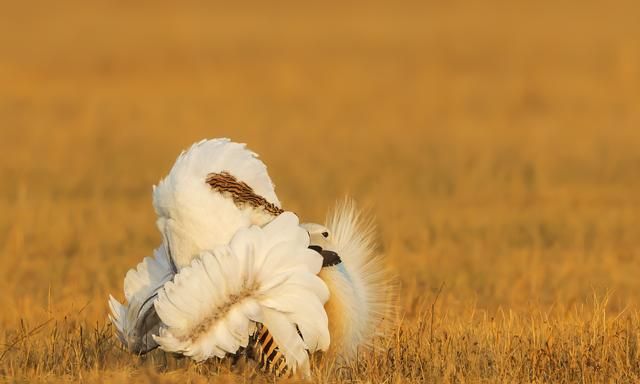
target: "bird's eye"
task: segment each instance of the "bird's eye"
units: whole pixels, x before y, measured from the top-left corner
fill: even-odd
[[[328,238],[329,234],[326,230],[325,232],[322,232],[322,236],[326,238]]]

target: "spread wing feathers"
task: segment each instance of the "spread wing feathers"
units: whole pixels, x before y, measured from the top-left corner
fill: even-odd
[[[153,204],[158,217],[156,224],[170,246],[173,260],[178,268],[188,266],[191,260],[203,250],[213,249],[217,245],[227,244],[238,229],[248,227],[253,224],[263,225],[275,216],[273,212],[280,210],[280,203],[275,193],[275,189],[264,164],[255,153],[247,149],[244,144],[232,142],[228,139],[216,139],[199,141],[178,157],[169,174],[153,189]],[[226,175],[223,179],[232,183],[226,184],[216,183],[212,185],[208,181],[211,174]],[[252,197],[251,204],[240,204],[242,198],[247,196]]]
[[[154,257],[145,257],[142,262],[138,264],[136,268],[128,271],[124,281],[124,288],[126,304],[122,304],[110,295],[109,304],[111,311],[109,318],[116,328],[116,333],[121,342],[133,353],[145,353],[158,346],[150,335],[157,333],[160,321],[153,306],[157,291],[168,281],[172,279],[174,273],[164,245],[154,250]]]
[[[177,274],[172,282],[167,282],[159,292],[155,308],[164,325],[155,339],[165,351],[182,353],[200,362],[212,356],[223,357],[229,353],[236,353],[240,347],[247,347],[250,336],[254,333],[257,323],[261,323],[270,330],[275,342],[286,359],[288,367],[295,371],[299,369],[308,372],[308,351],[325,350],[329,347],[328,319],[323,307],[329,296],[328,289],[317,275],[321,268],[322,258],[318,253],[308,249],[309,237],[305,230],[299,227],[297,218],[293,213],[285,212],[264,227],[255,226],[239,230],[228,245],[222,245],[203,253]],[[298,326],[302,335],[298,334]]]
[[[275,342],[285,358],[287,369],[291,369],[294,372],[302,372],[304,375],[309,376],[310,370],[309,358],[305,344],[298,333],[295,324],[290,321],[286,314],[270,308],[264,308],[263,313],[263,323],[269,330]]]
[[[256,330],[250,339],[250,346],[247,350],[248,354],[249,355],[258,361],[259,365],[263,371],[273,373],[277,376],[281,376],[288,372],[285,356],[281,353],[280,349],[274,341],[273,337],[267,327],[261,324],[257,324]]]
[[[374,228],[370,220],[363,220],[351,199],[337,205],[333,213],[328,219],[327,226],[331,234],[329,240],[331,247],[339,256],[342,262],[336,265],[321,269],[320,276],[327,285],[331,293],[331,298],[325,307],[328,314],[332,341],[331,351],[338,352],[346,358],[354,357],[359,346],[369,346],[374,338],[384,333],[383,320],[389,319],[393,311],[393,303],[397,287],[385,267],[383,259],[379,255],[375,256]]]

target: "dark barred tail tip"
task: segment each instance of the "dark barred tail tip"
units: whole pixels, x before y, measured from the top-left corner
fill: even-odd
[[[234,176],[226,171],[219,173],[211,173],[207,175],[206,182],[212,189],[222,194],[228,194],[237,206],[241,207],[247,204],[253,208],[259,209],[260,208],[274,216],[282,214],[284,210],[257,194],[247,183],[240,181]]]

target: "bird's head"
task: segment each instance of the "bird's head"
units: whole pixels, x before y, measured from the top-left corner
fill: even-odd
[[[308,233],[310,238],[310,244],[320,246],[324,249],[330,247],[330,241],[331,235],[330,230],[326,227],[322,225],[314,223],[301,223],[300,226],[305,229]]]

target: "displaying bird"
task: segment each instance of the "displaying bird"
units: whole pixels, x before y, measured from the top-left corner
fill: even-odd
[[[158,217],[156,224],[164,240],[156,252],[155,258],[147,258],[135,269],[129,271],[125,279],[125,293],[126,303],[122,304],[110,297],[111,318],[119,338],[131,352],[138,354],[146,353],[159,345],[149,336],[158,330],[160,322],[153,305],[157,291],[183,267],[187,266],[202,251],[212,249],[219,245],[226,245],[238,230],[254,224],[263,225],[283,212],[264,164],[255,153],[246,149],[244,144],[234,143],[227,139],[201,140],[181,153],[169,173],[153,190],[153,204]]]
[[[199,361],[214,356],[221,357],[243,351],[256,359],[264,370],[279,373],[296,371],[309,374],[308,353],[328,350],[345,359],[352,359],[359,347],[368,345],[379,332],[381,321],[390,314],[389,280],[381,259],[375,256],[372,227],[362,219],[351,202],[340,203],[325,225],[309,223],[299,224],[295,215],[282,209],[264,164],[243,145],[222,139],[200,141],[179,156],[169,174],[153,190],[153,202],[158,218],[156,222],[164,240],[154,259],[149,258],[128,273],[125,282],[125,296],[128,303],[123,305],[111,298],[112,320],[119,338],[133,353],[143,353],[158,346],[167,351],[182,353]]]

